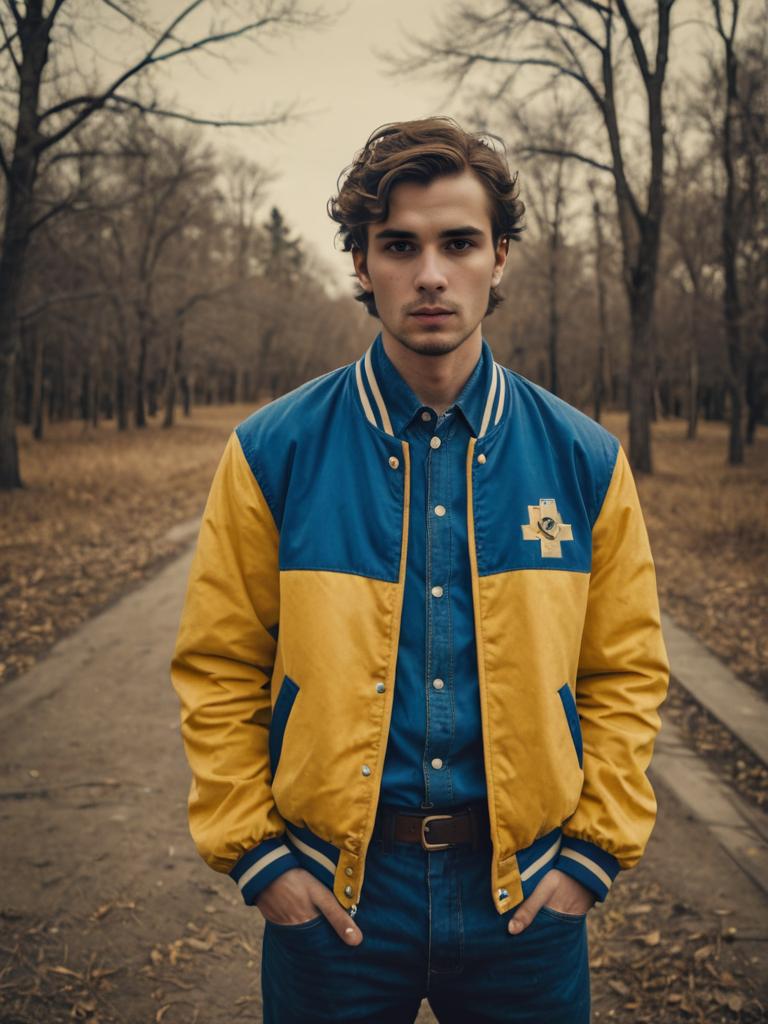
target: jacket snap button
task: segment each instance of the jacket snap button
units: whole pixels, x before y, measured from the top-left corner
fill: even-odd
[[[486,459],[486,455],[482,453],[478,455],[477,460],[479,464],[485,464],[487,460]]]
[[[441,445],[441,439],[435,435],[430,440],[430,447],[433,449],[438,449]]]
[[[371,768],[367,765],[363,765],[361,769],[361,772],[363,776],[370,776],[371,772]]]
[[[346,886],[345,887],[344,892],[347,897],[351,897],[353,894],[353,890],[352,886],[348,885]]]
[[[395,456],[391,456],[388,461],[391,468],[396,470],[399,466],[399,459]]]
[[[345,873],[348,877],[352,876],[354,872],[353,868],[349,866],[345,868]]]
[[[377,693],[384,693],[386,688],[384,683],[382,682],[377,682],[375,687]]]

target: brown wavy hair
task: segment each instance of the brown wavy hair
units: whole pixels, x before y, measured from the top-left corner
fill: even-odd
[[[341,173],[337,182],[338,194],[328,201],[327,208],[330,218],[340,225],[337,234],[346,253],[356,249],[367,252],[369,224],[384,222],[388,216],[391,191],[395,185],[406,181],[426,184],[439,177],[471,170],[478,176],[490,199],[493,246],[503,239],[519,241],[523,226],[524,205],[518,197],[517,174],[510,174],[503,140],[489,133],[470,133],[461,128],[456,121],[446,116],[435,116],[429,118],[382,125],[370,135],[363,149],[357,153],[352,164]],[[364,304],[371,316],[378,316],[373,293],[359,288],[355,298]],[[504,299],[497,289],[491,287],[486,316]]]

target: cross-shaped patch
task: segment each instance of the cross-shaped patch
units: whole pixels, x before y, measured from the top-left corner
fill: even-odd
[[[541,541],[541,557],[562,557],[561,542],[573,540],[572,525],[564,524],[556,505],[556,500],[552,498],[540,499],[538,505],[528,506],[529,522],[521,525],[524,540],[535,541]]]

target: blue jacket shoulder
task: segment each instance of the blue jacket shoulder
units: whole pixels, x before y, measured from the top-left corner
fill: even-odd
[[[349,391],[348,376],[355,364],[346,364],[299,386],[258,409],[235,428],[245,457],[271,509],[277,523],[281,521],[284,492],[297,451],[301,449],[308,455],[310,449],[323,444],[328,436],[330,422],[339,412]]]
[[[620,445],[620,441],[600,424],[562,399],[512,370],[507,370],[513,406],[517,408],[517,415],[526,421],[530,436],[540,435],[565,460],[572,464],[580,481],[590,509],[590,517],[593,522],[597,518],[613,474]]]

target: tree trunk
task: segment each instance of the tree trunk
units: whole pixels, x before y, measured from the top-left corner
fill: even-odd
[[[741,306],[737,268],[739,229],[736,207],[736,184],[733,157],[733,124],[738,102],[737,75],[737,60],[733,44],[739,5],[734,5],[730,36],[723,27],[719,0],[713,0],[719,31],[725,47],[725,71],[726,91],[721,154],[726,178],[726,187],[723,199],[721,236],[722,242],[722,258],[725,282],[723,304],[730,378],[728,384],[730,399],[728,462],[732,465],[742,464],[744,459],[743,416],[745,382],[741,330]]]
[[[692,305],[688,376],[688,419],[686,436],[688,440],[695,440],[697,435],[699,408],[699,384],[700,374],[698,340],[700,319],[699,310],[699,295],[696,288],[692,295]]]
[[[42,11],[42,2],[26,3],[25,15],[20,30],[22,57],[19,79],[18,115],[13,146],[13,155],[6,179],[5,212],[2,247],[0,251],[0,489],[12,489],[22,486],[15,429],[15,361],[18,342],[17,323],[18,302],[33,218],[34,188],[38,169],[39,119],[38,109],[41,77],[48,58],[49,24]]]
[[[43,372],[44,354],[43,333],[38,329],[33,329],[33,347],[34,355],[32,381],[31,419],[33,439],[40,440],[43,436],[43,410],[44,406],[43,393]]]
[[[142,326],[139,333],[139,347],[138,362],[135,380],[135,400],[134,404],[135,416],[135,427],[140,428],[145,428],[147,424],[146,420],[145,399],[144,395],[148,338],[145,330]]]
[[[599,201],[595,198],[593,202],[593,214],[596,244],[596,274],[598,317],[598,337],[596,363],[594,376],[593,393],[594,410],[593,416],[596,421],[600,422],[604,397],[605,365],[608,332],[607,328],[604,244],[602,231],[601,212]]]
[[[118,431],[124,431],[128,429],[129,423],[127,387],[128,379],[128,366],[127,355],[122,343],[118,343],[116,355],[115,369],[114,404]]]
[[[650,420],[653,397],[651,365],[653,296],[653,285],[647,275],[645,282],[629,289],[631,331],[629,389],[630,458],[633,468],[639,472],[652,473]]]
[[[561,195],[560,183],[558,178],[555,206],[554,220],[551,226],[549,244],[548,295],[548,342],[549,388],[550,392],[555,395],[559,395],[558,354],[559,320],[558,301],[558,281],[560,234],[560,217]]]
[[[178,322],[173,344],[169,346],[170,350],[165,383],[163,428],[169,428],[173,426],[178,376],[183,344],[183,322]]]
[[[179,385],[182,397],[182,406],[184,417],[190,417],[191,413],[192,398],[192,394],[194,386],[194,382],[193,378],[189,378],[186,373],[181,373],[179,379]]]

